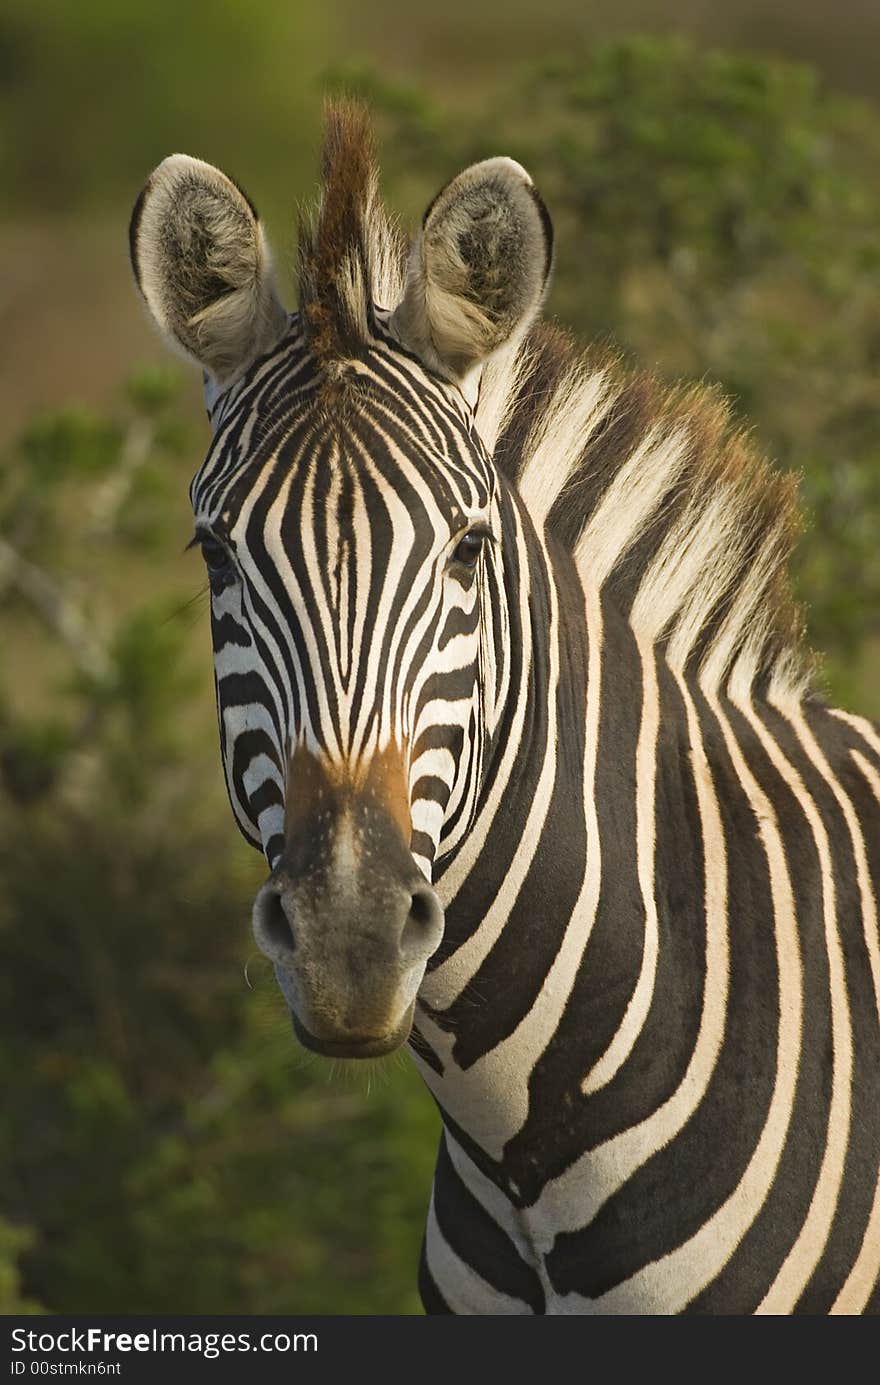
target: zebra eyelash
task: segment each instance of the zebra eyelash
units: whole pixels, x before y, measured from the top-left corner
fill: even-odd
[[[467,535],[473,535],[497,545],[498,539],[487,521],[478,520],[462,525],[452,538],[452,546],[458,545]]]
[[[193,536],[185,546],[183,551],[187,552],[195,548],[206,545],[214,545],[225,550],[231,559],[234,555],[231,543],[225,536],[219,535],[206,526],[198,525],[195,530]]]
[[[185,552],[197,547],[201,547],[211,589],[215,594],[237,581],[237,571],[234,556],[227,543],[208,529],[198,526],[192,538],[185,548]],[[215,557],[222,557],[223,561],[212,564],[207,549],[213,549]]]

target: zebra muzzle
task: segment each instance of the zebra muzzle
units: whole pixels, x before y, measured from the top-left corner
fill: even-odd
[[[428,961],[442,939],[444,919],[441,903],[414,863],[399,813],[391,811],[375,785],[333,782],[324,774],[316,785],[313,770],[309,812],[301,804],[288,817],[289,829],[282,858],[255,900],[253,932],[259,947],[274,965],[279,985],[289,1005],[296,1035],[308,1047],[327,1056],[367,1057],[393,1051],[409,1038],[414,1001]]]

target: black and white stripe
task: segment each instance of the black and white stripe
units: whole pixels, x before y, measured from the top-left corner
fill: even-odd
[[[495,481],[486,458],[475,468],[471,425],[460,397],[440,384],[414,391],[413,366],[387,339],[358,370],[358,408],[347,405],[341,427],[314,396],[316,370],[295,320],[272,361],[258,364],[245,389],[215,405],[215,442],[191,489],[197,534],[214,536],[230,550],[232,575],[212,591],[217,700],[229,794],[239,827],[275,866],[282,848],[286,766],[297,743],[337,763],[357,762],[396,739],[407,746],[415,856],[427,877],[437,850],[449,851],[466,831],[474,809],[493,703],[503,692],[506,660],[495,661],[491,619],[502,625],[504,610],[495,560],[488,553],[474,581],[444,581],[440,562],[455,535],[478,523],[499,526]]]
[[[459,1312],[859,1312],[879,1309],[880,981],[877,916],[880,741],[872,729],[847,723],[847,739],[835,714],[812,702],[739,700],[689,684],[616,624],[620,617],[586,597],[580,638],[589,642],[590,674],[583,716],[584,812],[575,816],[565,795],[574,776],[559,745],[543,793],[528,780],[513,838],[507,826],[518,807],[509,784],[468,873],[452,865],[444,959],[425,980],[420,1032],[433,1050],[421,1066],[455,1140],[455,1159],[440,1158],[423,1268],[427,1302]],[[475,929],[466,903],[489,869],[504,876],[525,855],[530,865]],[[505,1235],[488,1263],[480,1257],[475,1200]],[[583,878],[571,911],[556,908],[573,862]],[[549,627],[558,651],[576,640],[572,629]],[[507,998],[516,972],[521,995],[512,1006]],[[472,1000],[492,997],[476,1016]]]

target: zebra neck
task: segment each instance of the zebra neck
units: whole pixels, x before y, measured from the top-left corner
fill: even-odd
[[[561,806],[581,794],[577,758],[566,754],[560,771],[557,765],[560,713],[575,740],[584,738],[587,653],[583,593],[568,553],[545,548],[526,514],[513,507],[505,517],[503,583],[490,588],[495,649],[492,657],[505,693],[496,703],[492,733],[487,742],[482,782],[470,830],[458,848],[437,866],[434,881],[448,915],[444,941],[430,965],[432,1002],[443,1006],[468,979],[475,959],[489,954],[501,929],[507,930],[518,889],[542,845],[541,860],[549,860],[549,838]],[[555,848],[564,850],[563,834],[556,836]]]
[[[639,832],[633,786],[652,751],[658,717],[648,708],[649,733],[641,735],[646,702],[657,692],[654,650],[643,651],[619,611],[583,586],[569,554],[522,525],[516,564],[511,557],[506,578],[511,648],[518,651],[477,818],[468,839],[436,883],[447,909],[447,934],[421,990],[417,1050],[422,1071],[452,1127],[473,1149],[497,1161],[507,1143],[529,1127],[529,1079],[537,1064],[552,1060],[568,1003],[576,989],[582,1033],[569,1037],[567,1058],[582,1079],[610,1052],[638,983],[643,954],[645,912],[639,885]]]

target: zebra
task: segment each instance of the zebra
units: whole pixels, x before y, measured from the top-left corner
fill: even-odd
[[[880,1310],[880,943],[880,728],[822,701],[786,570],[798,523],[795,481],[771,468],[710,386],[668,386],[604,348],[584,347],[541,315],[553,261],[552,220],[527,171],[507,156],[472,164],[437,193],[409,246],[380,201],[369,111],[346,99],[327,107],[319,205],[299,223],[299,311],[282,307],[258,212],[238,185],[212,165],[178,154],[159,164],[136,202],[130,232],[133,272],[149,314],[173,347],[202,368],[213,441],[191,487],[195,536],[208,570],[221,754],[234,819],[270,869],[254,903],[253,933],[274,969],[300,1042],[320,1054],[370,1058],[407,1044],[443,1121],[418,1278],[426,1312],[469,1314],[862,1313]]]

